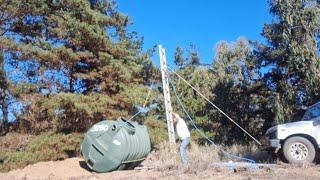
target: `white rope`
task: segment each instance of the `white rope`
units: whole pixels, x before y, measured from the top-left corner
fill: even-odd
[[[149,98],[151,94],[151,86],[148,91],[148,92],[147,96],[143,105],[143,107],[144,109],[147,104]]]
[[[151,86],[148,91],[148,93],[142,108],[144,109],[146,106],[149,98],[151,94]],[[127,120],[131,120],[141,113],[141,110],[140,110],[130,118]]]
[[[259,141],[254,137],[247,131],[243,128],[236,122],[223,111],[217,106],[213,103],[198,90],[193,86],[186,80],[180,75],[173,70],[168,65],[168,69],[178,77],[181,79],[189,86],[194,90],[203,98],[211,105],[215,108],[226,117],[233,123],[238,127],[246,134],[257,143],[260,145],[261,145],[261,142]]]
[[[192,120],[191,116],[186,109],[179,96],[175,86],[170,78],[168,78],[178,102],[184,112],[187,116],[189,120],[192,124],[193,127],[199,132],[201,136],[211,143],[214,148],[218,151],[220,152],[228,158],[232,160],[235,159],[243,160],[248,162],[251,163],[255,163],[255,161],[251,159],[238,156],[237,156],[226,151],[221,148],[216,144],[215,144],[213,140],[212,140],[207,136],[205,134],[202,130],[200,130],[193,119]]]

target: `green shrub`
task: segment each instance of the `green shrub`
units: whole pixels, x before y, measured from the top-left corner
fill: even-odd
[[[149,135],[152,143],[153,148],[159,149],[159,144],[163,144],[166,141],[168,141],[167,126],[165,122],[157,120],[155,120],[152,118],[145,120],[144,125],[146,125],[148,128]]]
[[[115,119],[122,115],[127,115],[126,111],[131,109],[130,108],[129,104],[117,99],[117,98],[95,93],[85,95],[81,94],[63,93],[53,94],[45,98],[43,97],[36,99],[30,104],[26,108],[22,114],[18,116],[12,128],[15,131],[23,133],[39,134],[43,132],[53,131],[59,133],[84,132],[95,123],[107,117],[109,119]]]
[[[48,161],[61,160],[72,157],[79,156],[80,154],[80,146],[83,138],[83,134],[76,133],[68,134],[58,134],[50,132],[46,132],[48,133],[43,133],[37,136],[32,136],[21,134],[14,133],[10,133],[3,137],[0,137],[0,171],[4,172],[13,169],[22,168],[30,164],[33,164],[40,161]],[[5,142],[9,142],[10,146],[5,148],[1,148],[7,144],[9,144]],[[13,138],[20,139],[15,141],[11,141]]]

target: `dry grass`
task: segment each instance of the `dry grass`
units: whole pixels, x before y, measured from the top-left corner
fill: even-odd
[[[265,151],[261,151],[258,146],[257,146],[254,144],[252,145],[245,146],[241,145],[233,145],[229,147],[225,148],[229,153],[242,157],[254,160],[257,163],[275,163],[276,159],[273,158],[270,154]]]
[[[13,169],[22,168],[30,164],[33,164],[42,161],[61,160],[72,157],[79,156],[80,144],[84,135],[75,133],[66,135],[64,134],[58,134],[47,132],[37,136],[25,135],[27,134],[10,133],[5,136],[0,137],[0,172],[4,172],[9,171]]]
[[[236,162],[240,160],[232,158],[228,158],[223,154],[214,149],[214,147],[210,146],[199,146],[193,143],[189,151],[189,162],[187,165],[183,165],[180,160],[180,157],[178,149],[178,144],[176,148],[177,152],[175,153],[170,152],[168,144],[161,144],[159,149],[152,152],[148,158],[144,165],[153,167],[157,171],[166,172],[166,175],[175,175],[180,176],[187,174],[193,174],[197,175],[213,169],[213,163],[231,162],[229,161]],[[230,153],[241,157],[250,158],[257,162],[262,163],[272,162],[270,156],[265,152],[259,151],[256,146],[248,146],[234,145],[223,149]],[[246,161],[239,161],[244,162]]]
[[[8,133],[6,136],[2,137],[0,137],[0,151],[4,152],[13,151],[23,151],[26,147],[28,144],[34,137],[33,135],[24,134],[14,133]]]

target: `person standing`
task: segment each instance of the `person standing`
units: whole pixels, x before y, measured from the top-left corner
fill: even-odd
[[[177,134],[180,140],[181,140],[180,151],[180,155],[182,163],[184,164],[188,163],[188,154],[187,150],[188,146],[190,143],[190,133],[187,126],[185,122],[180,116],[180,115],[176,113],[172,113],[173,115],[173,120]]]

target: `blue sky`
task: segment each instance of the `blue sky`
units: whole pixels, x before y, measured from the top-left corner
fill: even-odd
[[[197,46],[203,63],[211,63],[214,56],[214,48],[217,42],[221,40],[234,41],[240,36],[244,36],[252,40],[256,40],[265,41],[261,34],[264,23],[271,22],[271,16],[269,13],[267,0],[225,0],[221,1],[211,0],[162,0],[158,1],[148,0],[117,0],[119,10],[128,15],[132,20],[134,24],[130,26],[130,30],[137,31],[139,35],[144,37],[144,49],[150,48],[157,44],[161,44],[166,48],[168,60],[172,65],[174,51],[177,45],[186,48],[192,43]],[[159,65],[157,52],[154,57],[155,64]]]

